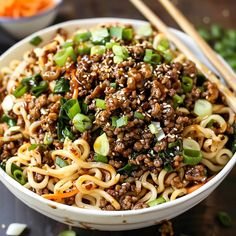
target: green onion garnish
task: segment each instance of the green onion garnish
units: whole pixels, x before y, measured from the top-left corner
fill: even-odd
[[[102,45],[97,45],[92,47],[91,48],[90,55],[96,55],[94,54],[103,55],[105,53],[106,47]]]
[[[116,127],[120,127],[125,126],[128,124],[128,116],[124,116],[116,120]]]
[[[143,114],[139,112],[135,112],[134,115],[135,118],[140,119],[144,119],[145,118]]]
[[[70,89],[70,87],[69,80],[68,80],[63,77],[61,77],[61,78],[57,80],[55,85],[54,90],[53,92],[57,94],[63,94],[69,91]]]
[[[183,158],[184,158],[183,162],[188,165],[196,165],[201,162],[202,158],[202,154],[200,150],[186,149],[184,147],[183,154]]]
[[[151,133],[153,134],[157,134],[159,132],[159,128],[155,125],[153,123],[148,126],[148,127]]]
[[[78,131],[83,132],[91,128],[92,126],[92,122],[90,118],[88,116],[78,113],[73,119],[73,121],[72,121],[75,127]]]
[[[67,114],[70,119],[72,120],[76,114],[80,113],[81,111],[81,109],[79,103],[77,99],[71,99],[69,100],[63,104],[62,109],[64,109],[64,110]]]
[[[35,37],[30,40],[30,44],[34,45],[32,46],[37,46],[42,42],[42,38],[38,36]]]
[[[26,85],[20,85],[20,86],[16,88],[16,89],[13,93],[13,95],[17,98],[22,97],[27,91],[28,93],[29,87]]]
[[[123,57],[119,56],[114,56],[113,58],[113,62],[117,64],[123,62],[124,61]]]
[[[117,84],[115,82],[114,83],[110,83],[110,87],[115,88],[116,90]]]
[[[204,99],[198,99],[195,103],[194,108],[194,112],[197,116],[202,117],[208,116],[212,114],[212,110],[213,110],[212,104],[208,101]]]
[[[169,41],[166,39],[162,39],[159,43],[157,47],[157,50],[163,52],[164,52],[168,49],[170,45],[169,46]]]
[[[11,118],[5,114],[3,114],[1,118],[1,122],[3,122],[7,123],[8,126],[11,127],[15,126],[17,124],[16,120],[15,120]]]
[[[186,76],[183,76],[182,79],[182,88],[185,93],[190,92],[192,90],[193,86],[193,81],[190,77]]]
[[[50,133],[46,133],[44,137],[43,143],[46,145],[49,145],[53,143],[53,138],[51,134]]]
[[[92,36],[92,41],[96,44],[103,44],[105,43],[105,39],[109,37],[109,33],[107,29],[105,28],[99,28],[101,29],[97,29],[91,32]]]
[[[110,30],[110,36],[113,37],[117,38],[118,39],[122,39],[123,28],[121,27],[111,27]]]
[[[68,47],[73,46],[73,41],[66,41],[62,46],[63,48],[67,48]]]
[[[119,43],[115,42],[106,42],[105,47],[108,49],[113,49],[111,48],[115,45],[119,45]]]
[[[127,164],[123,167],[117,170],[118,173],[125,174],[129,174],[127,175],[131,174],[131,172],[137,168],[137,167],[129,163]]]
[[[177,94],[176,93],[173,97],[173,107],[176,108],[183,103],[184,100],[183,97],[182,97]]]
[[[166,201],[162,196],[160,197],[159,197],[156,199],[150,202],[148,202],[148,205],[151,207],[161,204],[166,202]]]
[[[26,184],[26,180],[22,170],[17,169],[12,173],[14,178],[14,179],[22,185]]]
[[[31,93],[32,91],[33,95],[37,97],[40,96],[40,95],[48,90],[48,82],[46,81],[42,81],[36,86],[31,88]]]
[[[67,161],[62,159],[63,158],[57,157],[56,158],[55,162],[56,164],[57,165],[62,168],[63,167],[68,166],[68,162]]]
[[[119,118],[117,116],[113,116],[111,117],[112,123],[112,127],[116,127],[117,126],[116,122]]]
[[[133,39],[133,29],[129,28],[124,28],[123,30],[122,37],[123,39],[129,41]]]
[[[96,107],[102,109],[106,109],[106,104],[105,100],[101,99],[95,99],[96,103]]]
[[[74,36],[74,40],[76,43],[88,41],[90,39],[91,35],[92,34],[88,31],[86,32],[78,33]]]
[[[144,62],[153,64],[157,64],[161,62],[161,56],[158,54],[154,54],[153,51],[154,50],[148,49],[145,50],[145,55],[143,61],[144,59]]]
[[[128,50],[127,51],[126,47],[117,45],[114,45],[112,48],[112,50],[115,55],[120,57],[124,59],[127,59],[129,55]]]
[[[94,151],[98,154],[103,156],[107,156],[109,152],[110,146],[109,148],[109,143],[106,133],[103,133],[103,134],[96,138],[96,139],[93,146],[94,147]]]
[[[221,224],[225,227],[229,227],[232,226],[232,220],[229,214],[225,212],[220,211],[220,212],[217,213],[217,218]]]
[[[32,144],[28,147],[28,151],[31,151],[36,149],[40,144]]]
[[[70,47],[63,48],[54,55],[54,59],[55,63],[59,66],[63,66],[65,65],[67,60],[69,57],[74,61],[76,61],[77,57],[72,46],[68,46]]]
[[[78,47],[78,53],[79,55],[83,55],[90,54],[91,49],[94,45],[90,42],[83,42],[79,44]]]
[[[152,35],[153,32],[150,24],[147,24],[142,26],[138,29],[137,33],[139,36],[143,36],[147,37]]]
[[[62,134],[64,138],[68,138],[73,141],[74,139],[75,141],[75,136],[73,134],[69,129],[70,128],[66,127],[62,130]]]
[[[94,158],[95,161],[104,163],[108,163],[108,161],[107,157],[99,154],[95,153]]]

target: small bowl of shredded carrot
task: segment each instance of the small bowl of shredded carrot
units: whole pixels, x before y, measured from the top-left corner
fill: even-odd
[[[7,31],[12,35],[17,38],[22,38],[51,24],[55,18],[58,12],[58,7],[62,2],[62,0],[0,0],[0,25]]]

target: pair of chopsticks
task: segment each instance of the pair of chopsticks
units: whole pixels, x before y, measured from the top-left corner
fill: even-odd
[[[178,49],[189,59],[193,61],[196,65],[199,71],[201,71],[209,80],[217,85],[219,90],[224,94],[230,107],[236,112],[236,98],[232,92],[219,80],[213,72],[212,72],[203,64],[196,57],[189,48],[187,48],[183,42],[175,35],[170,31],[163,21],[140,0],[130,0],[135,7],[160,31],[164,33],[168,40],[175,44]],[[176,7],[168,0],[159,0],[176,21],[182,28],[186,32],[191,36],[202,50],[205,55],[221,74],[230,87],[236,92],[236,78],[235,74],[226,67],[210,47],[201,37],[194,28]]]

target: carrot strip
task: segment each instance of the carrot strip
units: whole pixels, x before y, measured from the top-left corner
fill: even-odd
[[[69,192],[62,193],[50,194],[45,194],[41,196],[49,200],[54,200],[58,202],[61,202],[63,198],[68,198],[73,196],[77,194],[78,192],[79,194],[79,190],[77,189],[75,189]]]
[[[193,192],[205,184],[203,183],[199,184],[197,184],[191,187],[187,188],[187,194],[189,194]]]

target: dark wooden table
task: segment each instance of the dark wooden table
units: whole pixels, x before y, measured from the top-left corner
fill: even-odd
[[[173,219],[174,230],[177,236],[183,233],[187,235],[217,236],[225,235],[226,236],[236,235],[236,169],[234,169],[220,186],[206,200],[187,212]],[[24,235],[31,236],[55,236],[62,230],[69,227],[59,223],[44,216],[29,208],[17,199],[0,183],[0,236],[5,236],[4,224],[7,227],[11,222],[26,223],[29,229]],[[64,3],[56,20],[56,22],[80,18],[105,17],[121,17],[143,19],[142,15],[134,9],[128,0],[64,0]],[[174,0],[178,6],[193,23],[194,25],[198,26],[211,23],[219,23],[223,26],[228,28],[232,27],[236,28],[236,0]],[[159,235],[158,227],[154,226],[147,228],[133,231],[113,232],[105,232],[91,231],[80,229],[75,229],[79,236],[84,236],[90,235],[97,236],[106,236],[110,235],[114,236],[123,235]],[[233,220],[233,226],[230,228],[224,228],[218,224],[215,217],[216,213],[221,210],[228,212],[231,216]],[[157,0],[148,0],[145,2],[155,10],[163,20],[171,26],[177,27],[173,21],[165,12],[157,2]],[[13,44],[16,41],[0,30],[0,54]]]

